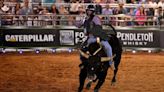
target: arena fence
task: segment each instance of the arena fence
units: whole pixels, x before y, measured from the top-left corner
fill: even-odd
[[[74,26],[60,26],[52,27],[54,26],[40,27],[11,27],[7,26],[9,27],[1,27],[0,30],[0,44],[1,48],[7,48],[24,49],[43,48],[78,48],[79,46],[86,38],[83,32],[83,30],[82,28],[78,28]],[[155,27],[157,28],[151,27],[153,28],[143,27],[116,27],[117,33],[117,37],[122,41],[123,47],[126,51],[126,49],[137,50],[160,50],[164,49],[164,40],[163,42],[164,36],[164,28],[160,27]],[[104,26],[103,29],[109,34],[113,34],[113,32],[110,27],[106,26]]]
[[[80,15],[56,15],[49,13],[48,14],[36,15],[14,15],[10,14],[0,15],[0,26],[21,26],[36,27],[57,26],[55,25],[73,26],[75,21],[77,21],[82,20],[87,17],[84,14]],[[115,26],[126,27],[124,26],[143,27],[158,27],[156,26],[164,27],[164,18],[159,16],[134,16],[123,14],[120,14],[116,15],[97,15],[101,18],[103,26],[104,25],[108,25],[110,23]],[[139,20],[137,19],[141,17],[145,19]]]

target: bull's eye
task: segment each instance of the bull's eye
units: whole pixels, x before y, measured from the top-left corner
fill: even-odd
[[[94,70],[93,66],[91,69],[92,70]]]

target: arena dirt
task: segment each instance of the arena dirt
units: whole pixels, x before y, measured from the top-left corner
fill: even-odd
[[[12,53],[0,54],[0,92],[77,92],[78,84],[79,86],[78,78],[79,70],[78,66],[80,63],[78,53],[75,52],[71,53],[66,52],[64,53],[49,53],[43,52],[39,54],[31,53],[22,53],[24,54]],[[164,52],[156,53],[150,53],[145,52],[133,54],[131,52],[125,53],[124,51],[122,58],[119,68],[118,74],[117,77],[117,82],[115,86],[111,86],[111,81],[113,74],[113,73],[109,68],[108,72],[108,75],[105,82],[100,90],[100,92],[164,92]],[[89,91],[84,89],[84,92],[93,92],[93,89],[95,85],[94,83]]]

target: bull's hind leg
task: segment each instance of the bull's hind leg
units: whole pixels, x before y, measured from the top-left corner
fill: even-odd
[[[121,57],[122,53],[116,54],[116,57],[114,58],[115,64],[114,62],[115,66],[114,75],[112,79],[111,85],[114,85],[116,82],[116,76],[118,71],[118,67],[120,63],[121,59]]]
[[[84,69],[81,69],[80,73],[79,78],[80,85],[78,89],[78,92],[82,92],[82,91],[86,77],[87,77],[86,68],[82,68]]]

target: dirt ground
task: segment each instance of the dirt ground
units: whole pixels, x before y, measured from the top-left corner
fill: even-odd
[[[0,54],[0,92],[77,92],[78,84],[79,86],[78,78],[79,70],[78,66],[80,62],[79,59],[78,53],[75,52],[71,53],[66,52],[64,53],[54,53],[56,54],[48,53],[44,52],[44,53],[37,54],[33,53],[22,53],[24,54],[12,53]],[[117,77],[117,82],[115,86],[110,86],[113,73],[110,69],[108,72],[108,75],[105,82],[102,87],[100,91],[101,92],[164,92],[164,52],[156,53],[146,53],[148,52],[132,54],[131,52],[125,53],[124,51],[122,58]],[[88,90],[84,90],[84,92],[93,92],[93,89],[95,84],[93,84],[91,88],[91,90],[87,91]]]

